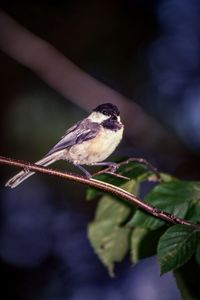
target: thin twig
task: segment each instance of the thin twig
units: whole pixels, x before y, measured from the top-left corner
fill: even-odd
[[[93,174],[92,173],[92,177],[93,177],[104,174],[108,174],[116,177],[119,178],[126,180],[130,180],[130,178],[126,176],[116,173],[115,173],[111,171],[109,171],[111,167],[108,167],[108,168],[101,170]]]
[[[153,173],[154,173],[157,178],[158,183],[159,182],[162,182],[162,179],[160,174],[155,167],[146,160],[142,158],[130,158],[126,160],[118,163],[115,165],[117,165],[117,169],[122,166],[129,163],[130,162],[137,162],[144,165]],[[131,179],[123,175],[116,173],[110,171],[112,167],[112,166],[99,171],[92,175],[95,176],[102,174],[110,174],[117,177],[127,180]]]
[[[111,193],[118,197],[136,205],[150,214],[173,224],[182,224],[186,225],[191,226],[200,230],[200,225],[194,224],[190,222],[169,213],[156,208],[151,205],[146,203],[141,199],[130,193],[118,187],[105,182],[100,181],[92,178],[88,179],[82,176],[51,169],[30,163],[0,156],[0,163],[3,164],[14,166],[27,169],[31,171],[38,172],[58,177],[79,183],[92,187],[102,190],[106,192]]]
[[[158,180],[158,181],[162,181],[162,179],[159,172],[158,171],[153,165],[143,158],[128,158],[128,159],[120,163],[119,162],[119,167],[123,165],[128,164],[130,162],[137,162],[146,166],[151,172],[155,174]]]

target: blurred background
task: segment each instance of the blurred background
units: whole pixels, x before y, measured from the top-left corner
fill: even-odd
[[[144,157],[160,170],[182,178],[199,180],[200,116],[200,2],[196,0],[113,0],[91,1],[49,0],[31,1],[2,1],[0,8],[0,93],[1,155],[33,162],[41,158],[58,140],[69,126],[86,116],[88,112],[100,103],[111,102],[119,106],[125,126],[125,135],[121,144],[112,156],[113,160],[122,157]],[[12,191],[4,186],[6,180],[18,170],[1,165],[0,211],[1,215],[0,238],[0,257],[1,289],[5,299],[42,300],[46,299],[59,300],[65,299],[76,300],[94,299],[177,300],[181,299],[173,277],[170,273],[160,277],[158,264],[155,257],[144,260],[133,267],[128,256],[124,262],[116,266],[116,277],[111,279],[93,251],[87,238],[87,224],[92,220],[97,202],[85,202],[85,188],[59,179],[37,174]],[[65,170],[76,171],[70,164],[61,162],[54,166]]]

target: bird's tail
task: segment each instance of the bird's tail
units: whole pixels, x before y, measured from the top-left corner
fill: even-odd
[[[24,170],[16,174],[15,176],[8,180],[5,186],[7,186],[11,188],[15,188],[17,186],[25,180],[34,174],[35,172],[28,171]],[[51,164],[57,160],[55,156],[56,155],[49,155],[51,156],[46,156],[42,159],[36,162],[35,164],[43,166],[47,166]]]

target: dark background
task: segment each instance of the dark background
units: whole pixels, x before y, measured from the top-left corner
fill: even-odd
[[[48,55],[42,55],[44,48],[35,48],[32,38],[23,40],[17,31],[11,34],[9,30],[10,26],[4,19],[5,15],[0,15],[0,43],[1,155],[29,161],[36,161],[42,157],[73,123],[86,116],[88,112],[98,104],[110,101],[119,105],[126,126],[125,135],[122,143],[112,157],[143,157],[147,159],[163,172],[169,172],[180,178],[199,180],[200,116],[200,55],[200,4],[198,0],[126,1],[4,1],[1,5],[2,11],[31,33],[52,45],[62,54],[85,72],[78,78],[61,88],[60,82],[74,79],[71,69],[61,68],[56,56],[53,62]],[[145,259],[132,268],[129,257],[121,264],[116,266],[116,278],[111,280],[94,253],[87,238],[87,224],[92,220],[97,202],[85,202],[85,188],[59,179],[37,174],[13,191],[4,187],[6,180],[15,173],[15,169],[1,165],[1,203],[0,251],[1,293],[5,292],[4,299],[66,299],[74,300],[97,299],[175,300],[181,299],[173,277],[170,273],[160,277],[156,258]],[[117,97],[102,97],[93,85],[84,86],[86,73],[119,93]],[[77,171],[67,163],[61,162],[55,166],[72,171]],[[48,67],[54,63],[54,67],[49,71]],[[73,91],[69,92],[71,85],[75,87]],[[43,53],[50,53],[48,48]]]

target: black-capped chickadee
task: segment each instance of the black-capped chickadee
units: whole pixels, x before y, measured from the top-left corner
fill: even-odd
[[[107,165],[115,168],[115,163],[103,162],[113,152],[120,142],[122,138],[124,127],[120,120],[119,111],[117,107],[109,102],[96,107],[88,117],[77,123],[67,131],[60,141],[40,160],[35,163],[39,165],[47,166],[58,160],[66,160],[73,163],[73,164],[81,169],[89,179],[92,175],[81,165]],[[26,179],[31,176],[35,172],[27,171],[21,171],[9,180],[5,185],[13,188],[17,186]]]

